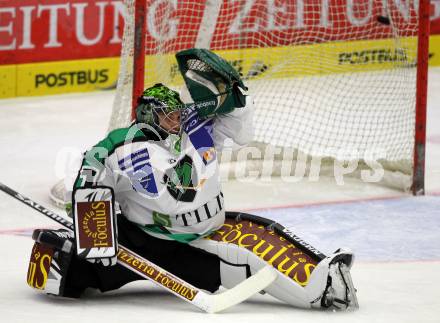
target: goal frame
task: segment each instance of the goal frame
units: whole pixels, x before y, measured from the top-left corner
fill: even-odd
[[[428,74],[429,46],[430,20],[430,0],[419,0],[419,18],[417,64],[416,96],[415,119],[415,134],[412,191],[413,195],[425,195],[425,162],[426,146],[427,96]]]
[[[417,38],[417,67],[415,121],[415,127],[414,131],[415,137],[413,155],[413,170],[411,190],[413,195],[425,195],[425,170],[426,136],[427,94],[428,76],[429,44],[430,16],[430,0],[419,0],[419,10],[418,14],[419,18],[419,25]],[[135,0],[134,44],[132,102],[132,118],[135,119],[135,109],[138,97],[142,94],[144,87],[145,61],[146,52],[145,37],[147,31],[146,26],[146,22],[147,0]]]
[[[137,99],[142,93],[144,89],[145,60],[145,51],[146,47],[145,42],[146,36],[146,22],[147,0],[135,0],[135,9],[134,16],[135,14],[134,27],[134,37],[133,70],[132,102],[132,111],[131,115],[133,120],[135,117],[135,108],[137,103]]]

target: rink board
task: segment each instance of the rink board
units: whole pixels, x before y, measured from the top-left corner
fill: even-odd
[[[242,73],[245,79],[250,80],[262,78],[271,79],[290,77],[299,77],[315,75],[383,70],[395,67],[408,67],[415,66],[416,56],[416,37],[400,39],[399,49],[395,47],[394,42],[388,39],[371,41],[337,42],[291,47],[276,47],[218,51],[219,54],[232,63],[236,69]],[[115,87],[117,81],[119,66],[119,57],[102,58],[0,66],[0,98],[47,95],[64,93],[97,91]],[[165,83],[177,86],[183,83],[173,55],[167,55],[151,55],[146,57],[146,86],[153,84],[159,80]],[[440,65],[440,36],[431,36],[430,51],[430,66]],[[154,67],[163,66],[159,71]]]

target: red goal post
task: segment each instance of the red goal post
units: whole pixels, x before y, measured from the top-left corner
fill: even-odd
[[[358,174],[372,167],[367,156],[380,151],[379,157],[371,157],[387,171],[382,182],[411,191],[416,195],[424,194],[424,179],[428,56],[430,2],[425,0],[407,2],[374,0],[345,1],[327,0],[314,1],[242,0],[232,1],[166,0],[123,0],[128,5],[121,61],[121,70],[110,128],[127,125],[127,117],[120,117],[124,113],[133,118],[136,99],[144,88],[158,81],[180,88],[181,84],[172,56],[176,51],[192,47],[203,47],[213,49],[235,65],[244,77],[255,100],[256,143],[282,148],[282,154],[292,148],[294,160],[304,153],[307,161],[317,155],[323,163],[339,159],[347,161],[354,155],[354,159],[359,160],[358,167],[353,173]],[[131,91],[122,88],[128,81]],[[396,180],[397,173],[405,178]],[[124,64],[125,54],[130,62]]]
[[[425,160],[426,144],[427,100],[428,69],[429,49],[430,19],[430,0],[419,0],[419,14],[418,44],[417,67],[416,104],[415,123],[415,136],[414,151],[413,174],[412,193],[415,195],[424,195],[425,191]]]

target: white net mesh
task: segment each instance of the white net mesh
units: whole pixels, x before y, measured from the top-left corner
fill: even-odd
[[[132,71],[133,73],[134,33],[134,0],[124,1],[124,22],[125,20],[121,52],[120,65],[118,77],[116,93],[113,105],[111,117],[109,124],[109,132],[111,130],[129,125],[131,121],[132,98],[133,78]]]
[[[284,148],[293,148],[294,154],[303,153],[309,156],[320,156],[330,159],[346,160],[357,159],[365,161],[379,159],[386,169],[411,175],[414,135],[417,41],[417,1],[361,0],[263,1],[253,0],[241,1],[153,0],[148,2],[146,46],[145,87],[160,82],[178,89],[183,83],[174,56],[175,51],[195,47],[210,48],[232,63],[243,76],[255,103],[255,141]],[[133,49],[133,0],[123,0],[128,5],[121,63],[121,69],[110,129],[128,125],[131,113],[131,72]]]

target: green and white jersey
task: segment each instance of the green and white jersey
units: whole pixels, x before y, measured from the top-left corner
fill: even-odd
[[[215,119],[201,120],[195,112],[188,117],[180,137],[171,135],[163,139],[152,129],[142,129],[140,125],[114,130],[103,140],[86,153],[73,187],[107,186],[112,188],[123,215],[150,234],[161,238],[189,242],[218,228],[223,224],[225,211],[224,198],[221,189],[216,149],[221,148],[225,138],[231,138],[236,146],[242,146],[252,138],[251,113],[249,108],[242,108],[224,116],[220,116]]]

